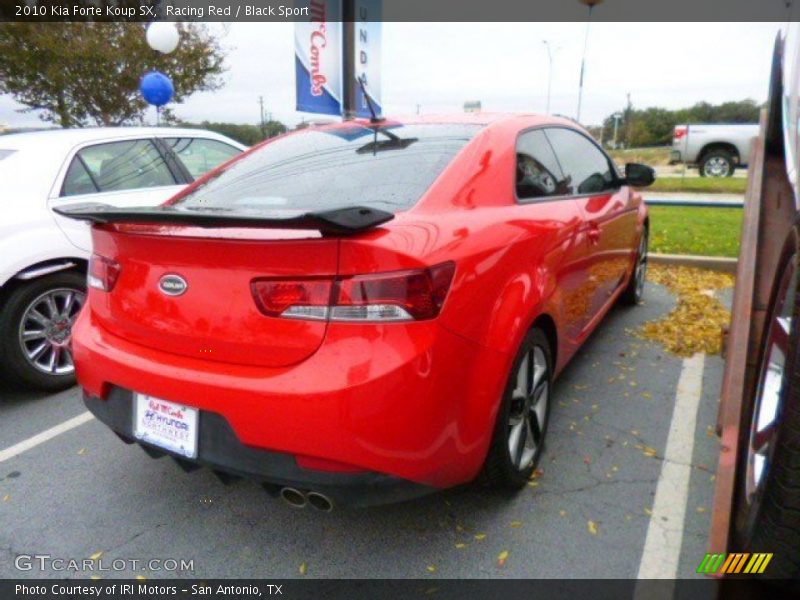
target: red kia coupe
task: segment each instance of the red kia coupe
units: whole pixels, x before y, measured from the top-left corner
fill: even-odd
[[[139,444],[152,456],[171,455],[185,470],[207,465],[224,480],[245,476],[294,504],[328,510],[335,504],[362,505],[392,502],[479,479],[493,486],[514,489],[526,484],[542,452],[552,401],[552,382],[617,300],[636,305],[642,294],[647,263],[648,215],[637,188],[653,183],[653,169],[630,163],[622,176],[595,140],[570,120],[532,115],[458,115],[451,118],[353,121],[302,130],[268,141],[215,170],[161,207],[124,209],[95,204],[60,209],[63,215],[93,223],[94,254],[90,264],[88,301],[74,327],[72,342],[77,373],[87,407],[126,442]]]

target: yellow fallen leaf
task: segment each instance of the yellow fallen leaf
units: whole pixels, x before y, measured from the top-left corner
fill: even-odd
[[[539,482],[535,481],[529,481],[528,484],[528,486],[533,487],[537,487],[539,484]]]
[[[559,511],[559,515],[562,517],[566,516],[567,512],[567,511],[562,509],[562,510]]]
[[[91,578],[89,579],[94,580],[100,580],[101,578],[101,577],[94,575],[93,575],[89,577]]]
[[[717,354],[721,351],[722,329],[729,324],[731,316],[729,310],[709,291],[733,286],[734,280],[732,275],[695,268],[654,265],[648,271],[648,279],[668,287],[677,297],[675,309],[659,320],[645,323],[639,330],[638,336],[658,341],[669,351],[680,356],[688,357],[698,352]]]
[[[137,575],[136,578],[138,580],[146,580],[146,577],[141,575]]]
[[[10,494],[6,494],[3,498],[3,501],[6,502],[10,500]]]
[[[478,540],[482,540],[486,538],[486,534],[482,533],[479,533],[474,535],[474,539]]]
[[[77,453],[79,455],[84,455],[86,451],[86,449],[85,448],[81,448]]]
[[[644,508],[645,515],[652,516],[653,513],[651,509],[647,508]]]
[[[428,565],[427,567],[427,571],[432,573],[436,571],[436,567],[433,565]]]
[[[305,575],[307,571],[307,566],[305,562],[304,562],[300,564],[299,568],[299,572],[301,575]]]
[[[497,560],[497,565],[500,567],[504,566],[505,563],[510,553],[506,550],[504,550],[498,555]]]
[[[704,507],[697,507],[696,511],[699,513],[704,513],[708,510]]]
[[[103,553],[102,551],[98,551],[90,556],[90,560],[96,560],[101,557]]]
[[[648,446],[644,446],[643,451],[644,455],[650,457],[655,457],[657,453],[656,449],[653,448]]]
[[[455,546],[455,548],[460,549],[467,547],[467,544],[463,543],[456,543]]]
[[[520,521],[514,520],[516,521],[511,521],[510,526],[513,528],[518,528],[522,525],[521,521]]]
[[[598,529],[597,524],[593,521],[589,520],[587,523],[587,528],[590,534],[595,535],[597,535],[598,531]]]

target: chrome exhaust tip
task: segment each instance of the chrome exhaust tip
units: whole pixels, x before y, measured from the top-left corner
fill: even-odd
[[[305,508],[308,502],[304,493],[296,489],[288,487],[283,487],[280,492],[280,496],[286,503],[295,508]]]
[[[333,502],[329,497],[317,492],[309,492],[307,495],[307,503],[314,508],[323,512],[331,512],[333,509]]]

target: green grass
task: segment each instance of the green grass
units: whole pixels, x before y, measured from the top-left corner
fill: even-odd
[[[688,177],[684,178],[680,177],[657,177],[656,181],[646,190],[659,192],[715,193],[744,194],[746,190],[747,178],[718,178]]]
[[[622,165],[626,163],[633,162],[646,164],[650,166],[659,166],[668,165],[672,146],[665,146],[663,147],[636,148],[613,150],[608,151],[615,163]]]
[[[651,206],[649,210],[650,214],[650,251],[656,253],[733,257],[738,256],[740,234],[743,209],[737,208]]]

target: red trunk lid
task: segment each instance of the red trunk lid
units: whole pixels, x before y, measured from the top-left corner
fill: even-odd
[[[119,225],[93,229],[94,253],[120,263],[121,272],[111,293],[91,289],[89,306],[99,323],[116,335],[135,343],[175,354],[243,365],[279,367],[294,364],[311,356],[324,340],[327,322],[267,317],[259,311],[251,291],[251,281],[256,278],[281,277],[333,276],[337,273],[338,241],[305,232],[274,230],[217,230],[157,225]],[[177,275],[186,282],[186,290],[179,295],[170,295],[161,290],[160,281],[167,275]]]

